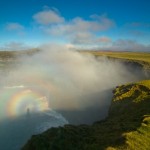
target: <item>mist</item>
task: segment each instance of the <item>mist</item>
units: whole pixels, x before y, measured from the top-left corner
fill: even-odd
[[[30,93],[32,90],[44,97],[46,97],[46,101],[47,105],[45,109],[49,108],[55,110],[82,110],[94,105],[94,100],[87,98],[95,94],[101,93],[101,95],[98,99],[98,106],[108,104],[107,100],[103,100],[100,98],[105,96],[102,93],[109,90],[112,90],[114,87],[124,83],[137,81],[142,78],[144,78],[144,74],[141,68],[131,67],[127,66],[122,62],[115,60],[111,60],[105,57],[101,57],[97,58],[89,54],[83,54],[77,51],[71,50],[64,46],[58,45],[52,45],[44,45],[40,47],[40,52],[32,56],[20,57],[18,61],[18,65],[14,68],[10,70],[8,74],[4,77],[1,77],[1,85],[7,89],[12,88],[16,88],[16,91],[20,90],[22,85],[22,88],[27,90],[24,92]],[[34,111],[34,107],[30,109]],[[22,114],[22,112],[19,113]]]
[[[92,55],[86,53],[86,54],[73,50],[61,45],[47,44],[40,47],[40,51],[31,56],[22,56],[17,59],[16,65],[8,70],[5,74],[1,75],[1,91],[0,121],[1,123],[0,130],[3,131],[0,137],[1,145],[5,145],[8,141],[8,136],[10,138],[22,139],[18,145],[22,145],[32,134],[40,133],[51,127],[61,126],[68,123],[75,124],[91,124],[96,121],[101,120],[107,117],[108,111],[111,101],[113,88],[121,84],[137,81],[141,79],[145,79],[144,71],[139,67],[129,67],[122,62],[117,60],[111,60],[106,57],[101,57],[97,58]],[[19,128],[18,136],[14,137],[15,131]],[[17,149],[15,145],[13,150]],[[12,143],[10,139],[10,146]],[[9,149],[8,147],[3,149]],[[5,134],[5,139],[3,138]]]

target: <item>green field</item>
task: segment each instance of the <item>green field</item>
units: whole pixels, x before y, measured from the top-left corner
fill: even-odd
[[[142,52],[123,52],[107,51],[78,51],[83,54],[84,54],[88,53],[93,55],[96,56],[104,56],[113,58],[124,59],[134,61],[139,61],[147,63],[150,63],[150,53]],[[0,59],[11,58],[15,58],[19,56],[26,55],[30,56],[31,55],[35,54],[35,53],[39,52],[39,49],[30,49],[32,50],[16,51],[0,51]]]
[[[114,59],[128,62],[137,63],[143,66],[144,69],[146,69],[150,70],[150,53],[148,52],[124,52],[108,51],[79,51],[83,54],[91,54],[95,56],[96,57],[102,57],[100,56],[106,57],[110,59]]]
[[[39,51],[40,50],[36,48],[36,49],[23,50],[17,51],[6,51],[0,50],[0,59],[6,60],[7,59],[13,59],[14,58],[15,59],[22,56],[32,56],[33,55]]]
[[[118,52],[112,51],[114,52],[104,51],[85,51],[85,53],[89,53],[94,55],[97,56],[106,56],[114,58],[118,58],[137,61],[142,61],[150,63],[150,53],[142,52]]]
[[[84,53],[88,53],[92,54],[96,56],[107,56],[115,58],[120,58],[133,60],[137,60],[141,61],[150,62],[150,52],[124,52],[108,51],[86,51],[82,50],[84,51],[80,51],[78,52]],[[1,49],[0,54],[0,58],[11,57],[19,55],[28,54],[33,54],[39,51],[39,49],[30,49],[30,50],[14,51],[2,51]]]

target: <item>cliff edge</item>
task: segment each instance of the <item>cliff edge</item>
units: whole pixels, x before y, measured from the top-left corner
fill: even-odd
[[[21,150],[149,150],[150,146],[150,80],[146,80],[137,83],[133,83],[116,87],[116,88],[113,92],[114,94],[109,112],[109,116],[104,120],[95,122],[92,126],[86,125],[81,125],[77,126],[71,125],[66,125],[63,127],[56,128],[52,128],[41,134],[37,135],[33,135],[27,143]]]

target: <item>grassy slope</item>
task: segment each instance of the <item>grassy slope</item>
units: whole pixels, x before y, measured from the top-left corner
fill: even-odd
[[[146,80],[148,81],[142,81],[138,83],[134,84],[129,84],[124,86],[124,85],[117,88],[114,92],[114,96],[112,104],[112,106],[110,109],[111,114],[110,115],[110,119],[115,118],[117,113],[119,114],[118,120],[119,119],[120,119],[120,123],[125,125],[125,128],[129,128],[127,130],[123,131],[122,136],[123,137],[125,138],[124,143],[119,146],[114,145],[115,149],[120,149],[139,150],[148,150],[150,147],[150,80]],[[125,108],[121,108],[120,106],[121,105]],[[122,120],[123,124],[121,122]]]
[[[107,52],[103,51],[86,51],[86,53],[90,53],[96,56],[107,56],[116,58],[120,58],[125,59],[133,60],[137,61],[136,60],[148,62],[150,63],[150,53],[138,52],[111,52],[105,51]]]
[[[4,51],[0,50],[0,71],[2,71],[2,72],[6,70],[7,70],[14,68],[18,63],[19,65],[19,59],[21,59],[23,57],[27,56],[31,56],[38,52],[40,50],[36,49],[28,49],[30,50],[15,51]]]
[[[141,61],[145,62],[150,63],[150,53],[142,52],[116,52],[112,51],[114,52],[104,51],[79,51],[82,53],[89,53],[96,56],[106,56],[114,58],[118,58],[130,60],[135,61]],[[30,50],[14,51],[0,51],[0,59],[2,58],[6,59],[4,58],[9,58],[21,55],[31,55],[39,51],[38,49],[30,49]]]
[[[65,127],[53,128],[39,135],[34,135],[27,143],[22,150],[81,150],[125,150],[123,149],[132,150],[149,150],[150,144],[150,80],[146,80],[148,81],[143,81],[138,83],[125,85],[118,87],[114,90],[114,95],[110,109],[109,116],[106,120],[97,122],[91,126],[85,125],[76,126],[70,125],[66,125]]]
[[[144,69],[150,69],[150,53],[146,52],[148,53],[144,52],[116,52],[112,51],[114,52],[109,51],[111,52],[107,51],[81,51],[81,53],[89,53],[93,55],[98,57],[99,56],[106,56],[110,58],[120,59],[123,60],[123,59],[130,62],[137,62],[141,64],[146,68]]]
[[[23,55],[28,55],[29,56],[34,54],[38,52],[40,50],[38,49],[30,49],[28,50],[13,51],[4,51],[0,50],[0,60],[4,59],[3,60],[9,59],[16,58]]]

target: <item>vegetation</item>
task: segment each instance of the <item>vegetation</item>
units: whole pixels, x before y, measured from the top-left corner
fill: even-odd
[[[28,49],[30,50],[26,50],[14,51],[4,51],[0,50],[0,59],[7,60],[7,59],[11,60],[12,58],[16,58],[15,59],[19,56],[25,55],[29,55],[29,56],[34,54],[40,50],[38,49]]]
[[[150,53],[146,52],[122,52],[106,51],[85,51],[85,53],[89,53],[94,55],[97,56],[106,56],[116,58],[126,59],[131,60],[149,62],[150,64]]]
[[[83,53],[88,53],[93,55],[97,57],[102,56],[104,56],[112,59],[113,58],[117,59],[121,59],[121,61],[125,60],[125,61],[138,63],[142,65],[143,66],[145,67],[143,68],[150,69],[150,53],[146,52],[119,52],[115,51],[117,52],[113,51],[80,51]]]
[[[150,146],[150,80],[141,81],[141,82],[124,85],[117,87],[113,92],[114,94],[109,112],[109,116],[103,121],[99,121],[90,126],[86,125],[72,126],[74,125],[67,125],[63,127],[56,128],[52,128],[43,133],[39,135],[34,135],[22,149],[23,150],[83,150],[149,150]]]
[[[146,52],[122,52],[106,51],[80,51],[80,53],[87,54],[91,54],[97,57],[102,56],[109,57],[107,58],[114,59],[121,59],[121,61],[129,62],[139,64],[145,68],[146,69],[150,69],[150,53]],[[21,57],[19,56],[31,56],[40,51],[38,48],[33,49],[18,51],[0,51],[0,66],[4,64],[12,61],[17,61],[15,60]]]
[[[15,65],[18,65],[21,58],[25,56],[31,56],[40,51],[38,50],[40,49],[28,49],[30,50],[15,51],[2,51],[1,49],[0,54],[0,71],[4,72],[7,71],[8,71],[13,68],[17,66]]]
[[[104,56],[114,58],[130,60],[135,61],[139,61],[147,63],[150,63],[150,53],[146,52],[123,52],[107,51],[79,51],[82,53],[89,53],[95,56]],[[0,50],[0,58],[9,58],[21,55],[30,55],[34,54],[40,50],[36,48],[34,49],[25,50],[19,51],[6,51]]]

